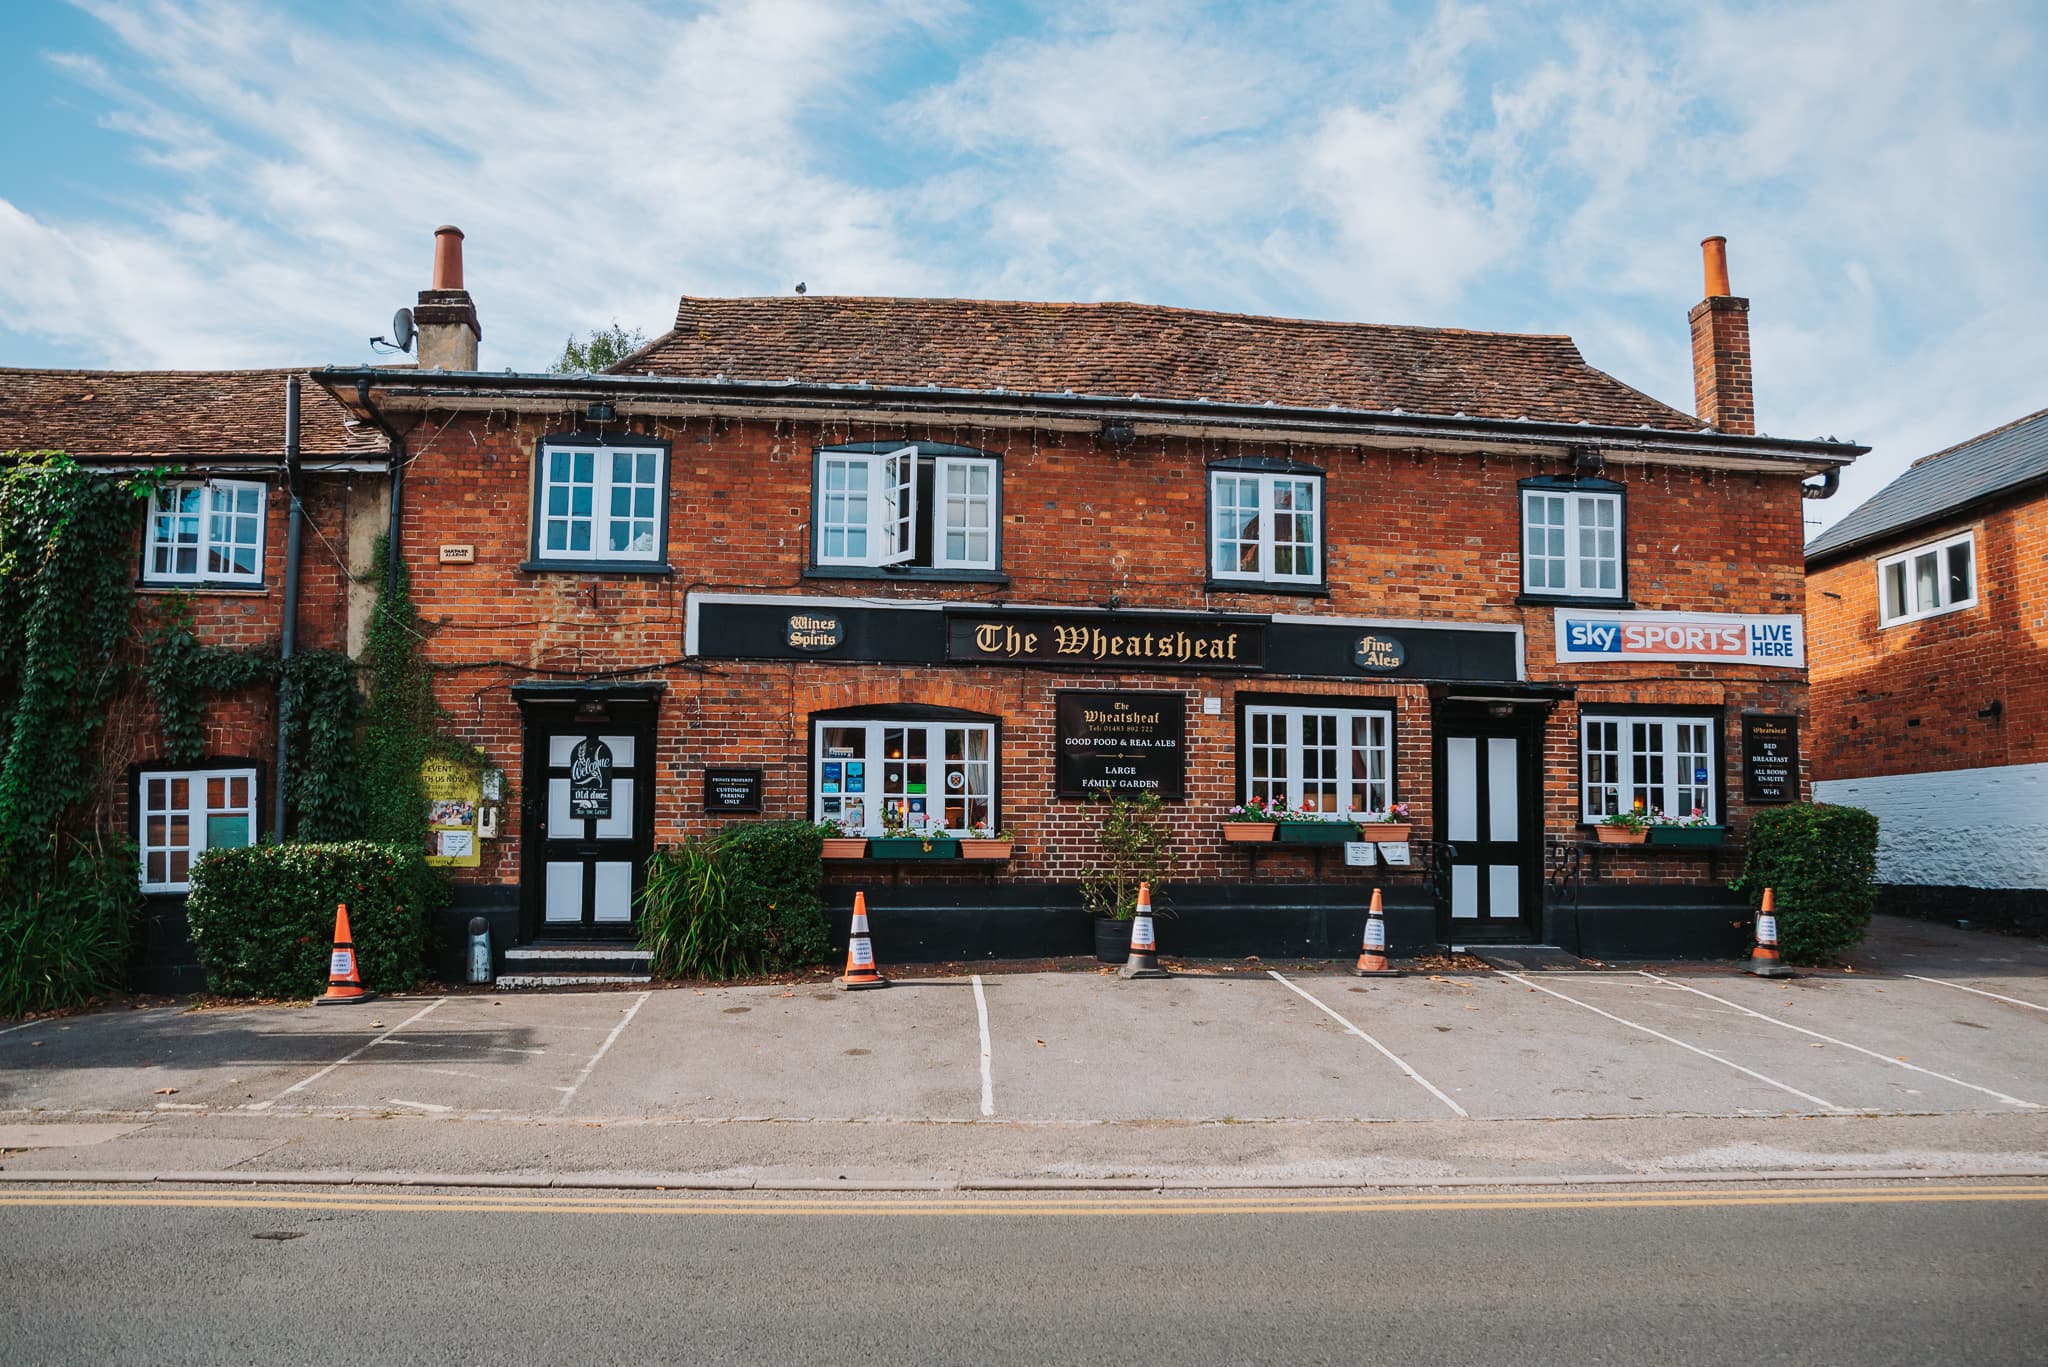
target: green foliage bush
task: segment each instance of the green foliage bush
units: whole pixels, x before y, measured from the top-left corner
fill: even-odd
[[[224,996],[307,997],[325,990],[337,903],[347,904],[355,953],[366,986],[382,992],[413,987],[423,976],[429,914],[449,900],[446,884],[415,850],[358,841],[326,844],[293,844],[210,850],[194,865],[187,908],[192,938],[211,990]]]
[[[141,901],[138,887],[136,850],[125,844],[102,845],[79,843],[61,864],[9,884],[0,894],[0,1018],[75,1006],[123,987],[127,957]]]
[[[1750,826],[1744,873],[1734,886],[1747,894],[1752,908],[1760,907],[1763,890],[1773,890],[1782,955],[1793,963],[1814,963],[1838,956],[1861,942],[1874,907],[1878,818],[1864,809],[1826,804],[1795,804],[1758,811]]]
[[[829,953],[828,930],[819,889],[823,878],[821,829],[807,821],[750,822],[728,828],[717,837],[659,851],[651,861],[640,910],[641,944],[652,953],[651,972],[664,977],[730,978],[799,969],[825,962]]]
[[[1084,907],[1095,916],[1126,920],[1135,915],[1140,884],[1150,883],[1155,914],[1165,915],[1164,891],[1177,863],[1174,834],[1164,815],[1165,804],[1156,794],[1148,793],[1137,799],[1090,799],[1103,804],[1095,840],[1102,860],[1083,871],[1079,890]]]

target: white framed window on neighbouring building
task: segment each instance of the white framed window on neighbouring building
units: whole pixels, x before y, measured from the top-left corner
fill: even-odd
[[[162,485],[151,497],[145,534],[143,577],[144,584],[256,586],[262,584],[267,493],[266,485],[258,481],[212,480],[202,482],[182,481]]]
[[[937,714],[937,709],[895,708],[816,717],[813,726],[813,784],[815,820],[834,824],[850,835],[881,836],[894,829],[959,833],[997,826],[997,730],[994,720]]]
[[[1387,811],[1393,801],[1394,715],[1391,707],[1369,709],[1247,702],[1240,719],[1244,761],[1240,800],[1283,801],[1288,810],[1346,817]]]
[[[1592,824],[1641,804],[1645,810],[1680,818],[1699,811],[1711,822],[1720,822],[1718,720],[1710,715],[1587,714],[1581,715],[1582,821]]]
[[[1210,532],[1210,579],[1228,584],[1275,584],[1315,587],[1324,583],[1322,472],[1296,469],[1272,471],[1218,467],[1209,470]]]
[[[541,443],[537,456],[532,560],[539,565],[604,568],[615,566],[658,565],[665,563],[668,448],[665,443],[641,442],[614,444],[548,438]]]
[[[906,572],[992,574],[1000,568],[1001,463],[991,455],[933,443],[868,443],[823,449],[816,453],[813,554],[815,566],[898,570]]]
[[[1974,562],[1974,533],[1967,532],[1878,560],[1880,624],[1887,627],[1973,606],[1977,600],[1977,578]]]
[[[137,819],[141,887],[144,892],[187,892],[192,866],[207,849],[247,847],[255,842],[257,831],[257,779],[254,767],[224,767],[208,769],[143,771],[138,775]]]
[[[1617,599],[1625,597],[1623,486],[1606,480],[1559,481],[1542,479],[1526,481],[1521,485],[1523,592],[1528,594]]]

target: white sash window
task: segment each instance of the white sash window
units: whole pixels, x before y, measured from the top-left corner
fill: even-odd
[[[1525,593],[1615,598],[1622,597],[1622,506],[1621,493],[1526,487],[1523,491],[1523,581]]]
[[[1387,811],[1393,800],[1393,714],[1388,711],[1255,705],[1244,708],[1246,766],[1242,797],[1263,802],[1283,801],[1288,810],[1323,815],[1353,816]]]
[[[814,554],[817,565],[993,572],[997,567],[1000,479],[998,462],[994,458],[930,453],[915,444],[882,451],[829,450],[818,453],[816,480]]]
[[[258,481],[215,480],[204,482],[181,482],[164,485],[152,496],[147,525],[143,581],[152,584],[260,584],[262,580],[267,488]]]
[[[1644,811],[1679,818],[1700,811],[1710,821],[1719,821],[1718,778],[1712,721],[1704,717],[1668,717],[1633,715],[1586,715],[1581,718],[1582,820],[1590,824],[1642,804]]]
[[[141,887],[144,892],[184,892],[189,890],[190,869],[199,856],[210,848],[241,848],[255,843],[257,775],[252,767],[205,770],[142,772],[138,783]]]
[[[1321,477],[1296,474],[1271,474],[1217,470],[1211,472],[1211,572],[1215,579],[1315,584],[1322,581],[1322,545]]]
[[[660,448],[549,442],[542,446],[539,461],[538,519],[535,555],[537,561],[659,563],[662,556],[666,451]]]

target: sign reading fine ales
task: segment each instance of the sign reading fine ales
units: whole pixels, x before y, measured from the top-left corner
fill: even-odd
[[[1059,797],[1141,797],[1150,793],[1164,800],[1182,800],[1185,786],[1185,699],[1178,693],[1140,692],[1063,691],[1056,694],[1056,792]]]
[[[1006,613],[996,617],[965,614],[948,617],[947,659],[957,662],[999,663],[1107,667],[1136,672],[1163,670],[1215,672],[1264,668],[1264,623],[1152,614],[1077,613],[1069,614]]]
[[[1743,719],[1742,762],[1745,799],[1752,804],[1790,803],[1798,801],[1798,718],[1792,715],[1745,715]]]
[[[573,819],[609,820],[612,814],[612,774],[614,759],[610,747],[597,737],[584,737],[572,750],[570,761],[570,812]]]

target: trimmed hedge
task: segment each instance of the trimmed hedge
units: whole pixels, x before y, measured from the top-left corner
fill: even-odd
[[[136,849],[123,843],[104,847],[80,843],[66,863],[14,882],[0,892],[0,1019],[80,1005],[125,986],[126,961],[140,905]]]
[[[1796,804],[1762,810],[1754,816],[1749,830],[1744,874],[1733,886],[1747,894],[1752,910],[1759,908],[1765,888],[1773,889],[1782,955],[1793,963],[1814,963],[1837,957],[1861,942],[1875,905],[1878,818],[1864,809],[1826,804]]]
[[[337,904],[347,904],[355,953],[366,986],[379,991],[407,990],[424,976],[428,915],[450,899],[445,881],[417,854],[397,847],[361,842],[270,845],[208,851],[193,867],[187,910],[192,938],[211,990],[219,995],[300,998],[320,994],[327,983]]]
[[[719,837],[718,856],[726,875],[726,913],[749,950],[747,957],[769,972],[795,970],[827,962],[831,948],[820,890],[823,881],[822,834],[817,826],[804,821],[767,821],[731,826]]]

